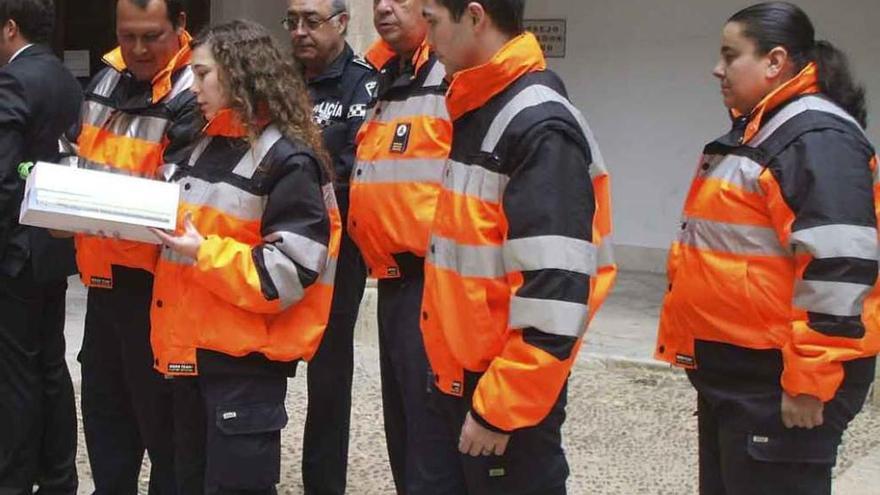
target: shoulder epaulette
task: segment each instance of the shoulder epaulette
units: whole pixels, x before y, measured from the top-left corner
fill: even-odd
[[[370,70],[377,70],[367,61],[361,56],[355,56],[352,61],[354,63],[363,67]]]

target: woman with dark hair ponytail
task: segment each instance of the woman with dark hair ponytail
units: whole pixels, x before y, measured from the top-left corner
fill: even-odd
[[[814,50],[814,59],[817,65],[819,83],[823,93],[839,105],[858,121],[862,128],[867,128],[867,113],[864,88],[854,82],[850,69],[847,56],[828,41],[817,41]]]
[[[668,266],[669,288],[662,308],[656,358],[686,369],[698,395],[701,494],[749,495],[772,494],[830,494],[832,469],[844,429],[861,409],[875,374],[876,355],[880,349],[880,291],[878,287],[878,220],[880,186],[876,186],[878,159],[864,132],[866,118],[864,90],[853,82],[845,56],[828,42],[816,42],[812,22],[799,7],[782,1],[751,6],[733,15],[723,28],[720,60],[714,70],[726,106],[734,118],[731,131],[706,146],[685,204],[680,233],[671,250]]]
[[[796,72],[800,72],[811,62],[817,66],[818,85],[822,93],[849,113],[863,128],[867,127],[864,88],[854,82],[846,55],[828,41],[816,41],[813,24],[803,10],[793,4],[785,2],[767,2],[748,7],[733,15],[728,22],[742,26],[744,36],[752,40],[757,46],[756,54],[767,55],[775,48],[780,47],[785,49]]]

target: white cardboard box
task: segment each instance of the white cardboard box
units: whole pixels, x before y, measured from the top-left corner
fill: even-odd
[[[175,184],[112,173],[71,167],[38,161],[28,177],[19,220],[21,224],[79,233],[94,234],[100,231],[107,236],[116,236],[128,240],[159,244],[159,240],[146,227],[170,230],[175,230],[180,193],[179,185]]]

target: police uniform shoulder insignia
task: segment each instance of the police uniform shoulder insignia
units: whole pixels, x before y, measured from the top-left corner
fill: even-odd
[[[378,81],[368,81],[365,85],[365,89],[372,99],[376,99],[378,96]]]
[[[354,63],[363,67],[370,70],[375,70],[375,69],[367,60],[360,56],[355,56],[353,59],[353,63]]]
[[[367,109],[367,104],[355,104],[350,106],[347,118],[349,119],[356,118],[362,118],[366,117]]]

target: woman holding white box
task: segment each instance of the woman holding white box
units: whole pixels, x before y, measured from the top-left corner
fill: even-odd
[[[341,228],[328,165],[318,129],[313,125],[304,82],[288,57],[283,56],[265,28],[247,21],[233,21],[207,30],[193,42],[194,91],[207,124],[188,164],[182,164],[172,179],[181,185],[180,221],[176,235],[154,231],[165,244],[157,269],[151,318],[155,367],[166,376],[174,376],[175,432],[178,437],[178,470],[181,493],[274,493],[280,470],[280,431],[288,421],[284,405],[287,379],[300,359],[310,359],[318,348],[328,317]]]

